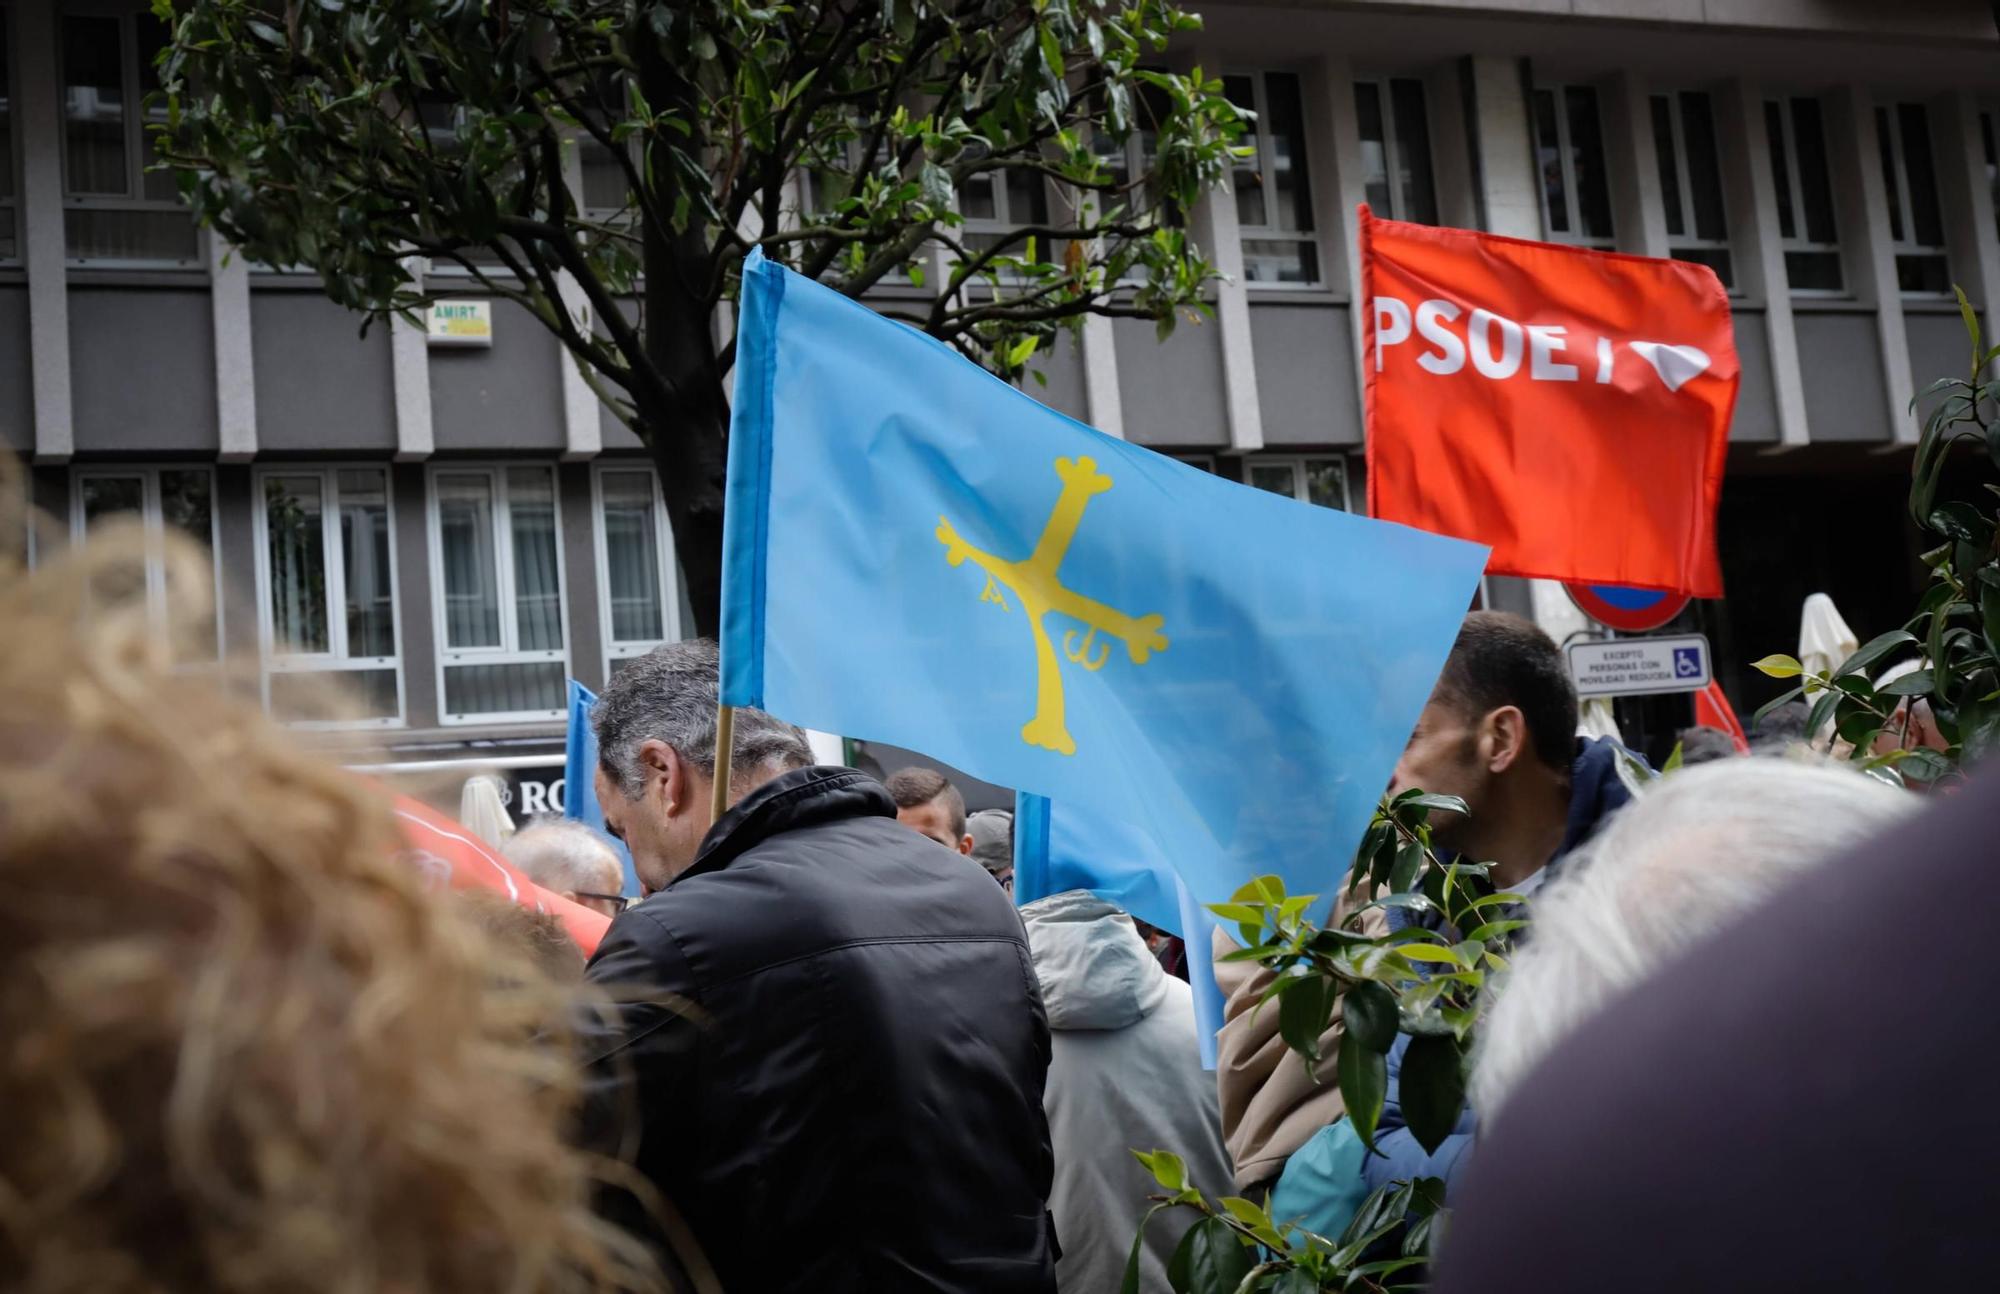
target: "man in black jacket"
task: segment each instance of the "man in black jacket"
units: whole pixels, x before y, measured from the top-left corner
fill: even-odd
[[[622,669],[592,713],[601,756],[596,786],[608,827],[626,842],[649,896],[616,919],[587,971],[590,981],[628,999],[591,1054],[599,1097],[621,1097],[634,1164],[685,1221],[727,1291],[1054,1291],[1052,1236],[1045,1210],[1053,1166],[1042,1100],[1051,1044],[1023,929],[1006,896],[978,866],[897,823],[895,804],[879,783],[853,770],[814,766],[802,731],[758,711],[736,711],[730,811],[710,827],[718,659],[712,642],[667,644]]]

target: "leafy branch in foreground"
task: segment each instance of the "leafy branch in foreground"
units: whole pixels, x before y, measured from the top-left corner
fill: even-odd
[[[1791,655],[1768,655],[1753,666],[1772,678],[1804,680],[1757,711],[1756,718],[1802,697],[1813,697],[1806,731],[1816,735],[1827,722],[1864,769],[1908,784],[1929,785],[1960,777],[1962,769],[2000,748],[2000,515],[1991,496],[2000,497],[2000,425],[1996,425],[2000,380],[1982,380],[2000,354],[2000,345],[1983,351],[1979,322],[1961,290],[1955,289],[1972,348],[1969,377],[1940,379],[1917,397],[1940,397],[1925,419],[1915,452],[1908,510],[1911,521],[1935,543],[1921,558],[1931,575],[1910,621],[1869,641],[1831,672],[1810,672]],[[1891,656],[1913,646],[1922,650],[1917,669],[1878,685],[1867,672]],[[1983,501],[1940,497],[1948,466],[1978,469],[1977,488],[1960,492]],[[1922,743],[1915,713],[1920,703],[1927,708],[1942,747]],[[1894,745],[1880,750],[1885,733]]]
[[[1138,1294],[1140,1254],[1146,1226],[1161,1211],[1183,1207],[1202,1215],[1184,1235],[1168,1264],[1168,1282],[1177,1294],[1316,1294],[1321,1290],[1382,1291],[1418,1289],[1442,1209],[1443,1185],[1435,1179],[1390,1184],[1371,1193],[1338,1239],[1328,1239],[1295,1224],[1273,1220],[1266,1207],[1241,1197],[1220,1197],[1213,1206],[1187,1182],[1184,1161],[1170,1151],[1133,1152],[1168,1194],[1157,1196],[1133,1244],[1121,1288],[1122,1294]]]

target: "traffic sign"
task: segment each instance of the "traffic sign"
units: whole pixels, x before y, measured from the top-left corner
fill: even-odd
[[[1712,680],[1710,646],[1704,634],[1577,641],[1567,647],[1568,664],[1579,696],[1664,694],[1699,691]]]
[[[1663,626],[1680,614],[1690,601],[1688,595],[1610,585],[1588,585],[1564,582],[1563,587],[1575,604],[1587,615],[1609,628],[1628,633],[1642,632]]]

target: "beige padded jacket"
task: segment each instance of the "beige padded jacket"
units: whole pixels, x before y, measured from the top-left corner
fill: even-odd
[[[1217,1074],[1223,1135],[1233,1163],[1237,1189],[1246,1192],[1272,1185],[1288,1158],[1318,1131],[1342,1115],[1344,1107],[1335,1076],[1335,1057],[1342,1028],[1339,1006],[1321,1040],[1318,1082],[1307,1071],[1304,1059],[1289,1048],[1279,1034],[1279,1012],[1274,1002],[1258,1010],[1259,998],[1273,980],[1272,972],[1254,963],[1219,960],[1239,946],[1219,927],[1214,936],[1215,977],[1225,998],[1224,1023],[1217,1037]],[[1360,932],[1376,936],[1387,931],[1385,912],[1377,907],[1361,917]],[[1349,910],[1344,898],[1335,919]]]

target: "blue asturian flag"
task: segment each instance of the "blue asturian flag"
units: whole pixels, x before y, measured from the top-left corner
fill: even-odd
[[[1038,403],[930,338],[754,254],[744,262],[725,520],[722,698],[814,728],[914,748],[985,779],[1139,826],[1161,844],[1198,902],[1222,902],[1248,877],[1276,872],[1293,892],[1334,894],[1481,578],[1485,548],[1247,488],[1094,430]]]
[[[1215,978],[1211,944],[1216,922],[1180,879],[1187,865],[1176,866],[1151,834],[1133,825],[1034,795],[1016,794],[1014,898],[1019,906],[1068,890],[1087,890],[1143,921],[1184,940],[1203,1067],[1213,1069],[1216,1064],[1216,1036],[1222,1024],[1224,999]]]
[[[595,771],[598,765],[597,744],[588,714],[596,699],[595,694],[572,678],[567,685],[568,690],[563,815],[605,833],[605,819],[595,793]],[[621,893],[636,899],[642,892],[634,865],[624,844],[607,834],[606,838],[619,854],[624,878]]]

